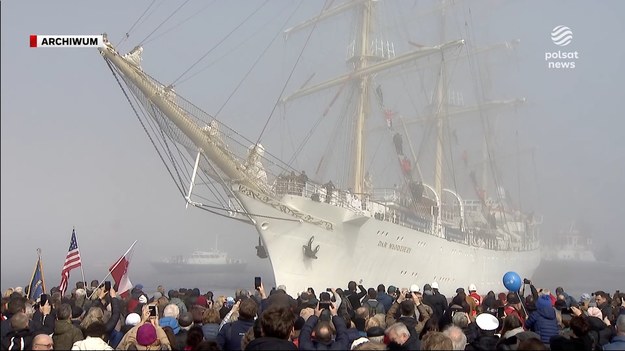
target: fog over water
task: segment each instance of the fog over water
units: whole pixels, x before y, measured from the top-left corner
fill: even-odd
[[[95,48],[55,49],[29,48],[29,34],[106,34],[117,45],[152,1],[115,1],[98,4],[72,0],[60,2],[8,1],[1,2],[1,267],[0,288],[27,285],[37,258],[36,249],[41,247],[47,288],[58,285],[72,229],[76,229],[86,280],[103,279],[109,266],[137,239],[130,267],[130,279],[152,289],[158,285],[196,287],[227,293],[236,287],[251,288],[254,276],[263,276],[266,287],[275,286],[269,260],[256,257],[257,233],[253,227],[186,206],[185,201],[163,165],[108,68]],[[573,275],[564,268],[542,265],[535,282],[552,290],[561,285],[577,294],[596,289],[623,290],[625,230],[623,224],[625,189],[625,121],[623,117],[625,49],[623,45],[625,1],[532,1],[456,1],[458,9],[449,20],[449,36],[461,38],[464,26],[470,26],[471,39],[487,44],[520,38],[519,46],[510,53],[493,53],[494,98],[525,97],[528,101],[511,112],[515,119],[501,121],[499,126],[510,124],[523,147],[533,151],[517,158],[528,167],[510,185],[512,195],[524,202],[524,208],[544,217],[541,234],[546,243],[574,222],[593,238],[596,257],[609,262],[576,269]],[[192,1],[180,8],[170,21],[159,27],[183,2],[164,2],[131,30],[120,51],[127,52],[145,38],[143,69],[161,81],[173,81],[264,2],[219,0],[211,2]],[[216,61],[210,68],[176,87],[176,92],[210,113],[217,113],[249,69],[264,47],[247,43],[249,51],[239,51],[224,61],[217,58],[226,52],[211,53],[200,66]],[[269,115],[289,69],[283,70],[240,91],[219,115],[239,125],[243,134],[255,140]],[[231,257],[248,261],[247,272],[235,276],[161,275],[149,262],[217,246]],[[261,28],[278,20],[278,29],[298,4],[285,0],[272,0],[249,21]],[[304,2],[289,23],[294,24],[320,13],[323,2]],[[561,24],[571,28],[574,37],[568,46],[557,46],[550,37],[553,29]],[[397,0],[401,8],[427,15],[437,2]],[[275,33],[260,31],[255,38],[249,33],[234,32],[228,41],[237,42],[249,35],[254,43],[268,43]],[[281,45],[268,58],[280,63],[300,51],[298,45],[286,54]],[[436,37],[429,20],[422,20],[423,36]],[[575,68],[557,68],[548,62],[575,62]],[[269,134],[267,145],[278,145],[279,134]],[[80,278],[80,270],[71,271],[70,287]],[[563,52],[577,52],[576,56],[561,58]],[[363,271],[364,284],[374,286],[380,282],[368,282]],[[317,55],[327,53],[322,45]],[[329,140],[317,142],[325,147]]]

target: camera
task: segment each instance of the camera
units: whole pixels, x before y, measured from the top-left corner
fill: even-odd
[[[502,319],[500,318],[505,318],[506,314],[505,316],[505,308],[503,307],[498,307],[497,310],[497,316],[495,317]]]
[[[154,305],[149,305],[148,308],[149,308],[150,316],[151,317],[157,317],[157,307]]]
[[[44,293],[40,295],[40,306],[44,306],[47,303],[48,299],[48,295]]]
[[[104,290],[105,292],[109,292],[111,288],[111,281],[105,281],[104,286]]]
[[[326,291],[328,292],[332,292],[332,289],[331,288],[327,288]]]
[[[319,302],[319,309],[321,310],[326,309],[330,309],[331,302]]]

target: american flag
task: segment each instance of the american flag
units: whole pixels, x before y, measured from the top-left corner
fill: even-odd
[[[69,278],[69,274],[72,269],[77,268],[81,266],[81,259],[74,228],[72,232],[69,249],[62,269],[62,273],[61,282],[59,288],[62,295],[64,295],[68,285]]]

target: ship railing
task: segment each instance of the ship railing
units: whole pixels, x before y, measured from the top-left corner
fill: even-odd
[[[416,215],[408,215],[394,208],[402,206],[409,207],[407,200],[401,198],[399,192],[394,189],[374,189],[371,195],[357,195],[336,189],[328,196],[326,188],[322,185],[310,181],[302,182],[296,179],[283,178],[275,182],[274,189],[277,196],[294,195],[308,198],[312,201],[325,202],[335,206],[345,208],[360,214],[367,215],[376,219],[393,223],[434,236],[440,236],[432,221],[432,217],[426,218]],[[443,225],[441,229],[442,236],[448,240],[472,246],[494,250],[522,251],[536,249],[537,241],[530,238],[522,241],[497,239],[488,228],[484,228],[476,230],[461,230],[459,221],[460,217],[449,212],[453,211],[444,211],[443,215],[448,225]],[[428,213],[429,206],[419,205],[412,206],[419,213]],[[472,224],[480,224],[479,219],[473,218]],[[458,227],[452,226],[454,222],[458,222]]]

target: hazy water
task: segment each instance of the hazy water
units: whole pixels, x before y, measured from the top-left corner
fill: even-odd
[[[143,274],[142,281],[135,279],[132,280],[134,284],[140,283],[144,285],[144,291],[150,295],[154,293],[158,285],[163,285],[166,291],[170,289],[189,288],[198,288],[202,294],[208,291],[212,291],[215,296],[222,295],[233,297],[236,289],[246,289],[249,291],[254,291],[254,276],[261,276],[263,283],[268,292],[275,284],[272,272],[265,269],[259,270],[248,267],[247,271],[229,274],[219,273],[188,273],[184,274],[174,273],[162,273],[156,272]]]

